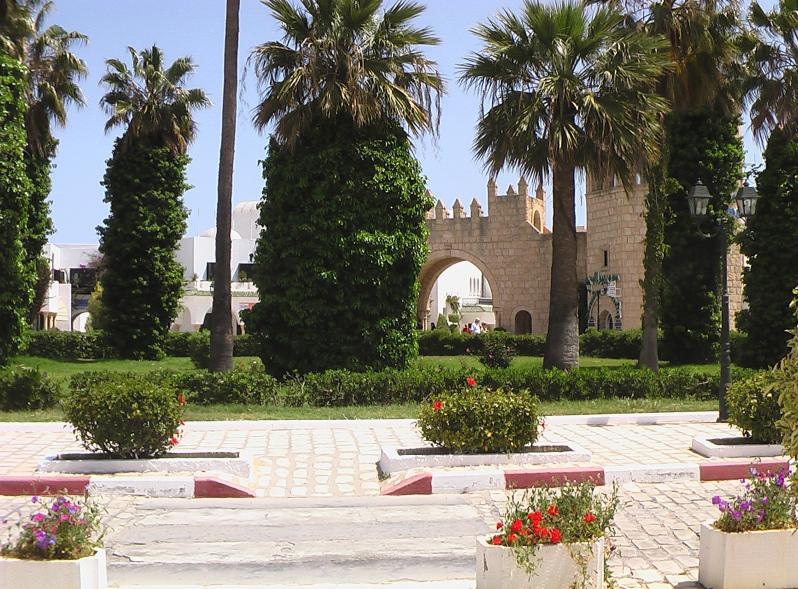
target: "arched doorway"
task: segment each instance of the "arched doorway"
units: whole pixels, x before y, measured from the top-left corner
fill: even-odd
[[[469,253],[449,250],[430,254],[419,275],[420,289],[417,305],[417,323],[423,330],[431,329],[432,324],[439,326],[442,318],[450,323],[453,329],[462,330],[463,326],[477,319],[490,330],[500,326],[500,309],[497,303],[497,294],[493,288],[496,283],[490,271],[482,261]]]
[[[514,334],[532,334],[532,318],[530,312],[524,310],[516,312],[514,324]]]
[[[613,314],[606,310],[600,312],[598,328],[601,330],[610,330],[614,329],[614,319]]]

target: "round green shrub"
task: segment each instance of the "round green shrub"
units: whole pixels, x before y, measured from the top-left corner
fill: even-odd
[[[776,424],[781,417],[781,409],[778,402],[778,393],[771,385],[769,374],[763,373],[741,381],[733,382],[727,392],[727,400],[729,412],[729,422],[742,430],[745,436],[749,436],[756,441],[769,444],[777,444],[781,442],[781,435]]]
[[[90,450],[98,450],[113,456],[123,458],[146,458],[160,456],[177,443],[184,410],[185,397],[166,379],[157,384],[138,375],[127,373],[94,373],[71,381],[70,391],[64,398],[62,403],[66,418],[83,445]]]
[[[455,453],[469,454],[474,453],[507,453],[516,452],[535,442],[538,436],[538,409],[537,398],[525,391],[515,392],[500,388],[495,390],[474,385],[457,391],[433,395],[421,404],[417,425],[424,439]]]
[[[196,368],[204,369],[208,369],[210,365],[210,332],[206,331],[201,331],[191,334],[187,339],[188,355]]]
[[[19,366],[0,370],[0,410],[6,411],[43,409],[53,406],[56,402],[60,394],[60,389],[57,383],[35,368]]]
[[[478,353],[478,358],[481,363],[488,368],[508,368],[514,356],[514,351],[511,344],[507,338],[499,335],[489,335],[482,338],[482,345]]]

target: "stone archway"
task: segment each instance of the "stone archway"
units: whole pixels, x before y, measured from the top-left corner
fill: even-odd
[[[528,310],[521,309],[516,312],[513,320],[514,326],[514,334],[532,334],[532,317]]]
[[[497,280],[485,262],[468,251],[458,250],[432,252],[428,257],[419,274],[419,281],[420,287],[417,302],[417,321],[424,329],[428,329],[431,322],[435,322],[438,317],[430,317],[429,303],[433,288],[438,279],[445,270],[454,265],[461,262],[469,262],[479,269],[489,284],[493,295],[493,310],[496,326],[500,326],[501,295],[497,293]]]

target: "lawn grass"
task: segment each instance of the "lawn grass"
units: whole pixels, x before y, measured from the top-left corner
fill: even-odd
[[[197,421],[253,420],[281,420],[370,419],[417,418],[418,405],[414,403],[403,404],[347,407],[289,407],[237,405],[187,406],[186,419]],[[541,415],[557,415],[621,413],[717,410],[717,401],[662,399],[603,399],[599,400],[541,402],[540,407]],[[32,422],[63,421],[63,414],[59,407],[47,410],[8,412],[0,412],[0,422]]]
[[[77,360],[67,361],[29,356],[20,356],[13,359],[11,364],[35,367],[55,380],[65,385],[73,374],[86,371],[111,371],[139,373],[143,374],[159,370],[190,371],[196,370],[190,358],[184,357],[168,357],[160,361],[107,359],[97,360]],[[237,357],[233,359],[237,365],[259,360],[253,357]]]

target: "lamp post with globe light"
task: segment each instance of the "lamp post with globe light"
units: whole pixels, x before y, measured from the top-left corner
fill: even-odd
[[[728,418],[728,409],[726,394],[731,381],[730,334],[730,322],[728,276],[728,228],[723,219],[718,219],[716,223],[721,239],[722,291],[722,311],[721,340],[719,398],[719,422],[726,422]],[[755,187],[750,187],[747,182],[733,195],[738,209],[728,209],[727,214],[732,218],[749,218],[755,214],[756,204],[759,197]],[[689,190],[688,201],[691,216],[699,222],[706,218],[708,206],[712,195],[706,186],[699,182]]]

